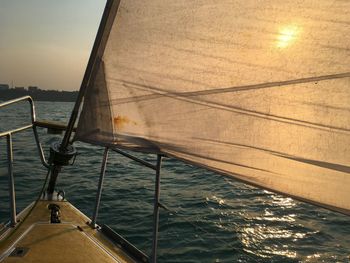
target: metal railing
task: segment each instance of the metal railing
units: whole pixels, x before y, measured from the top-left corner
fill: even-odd
[[[36,120],[35,108],[33,99],[29,96],[26,96],[5,102],[0,104],[0,108],[24,101],[28,101],[30,105],[31,117],[31,121],[30,123],[14,129],[0,132],[0,138],[6,137],[9,184],[10,208],[10,226],[15,226],[17,222],[16,213],[16,204],[14,180],[13,169],[13,146],[12,135],[19,132],[32,128],[36,144],[39,154],[41,162],[46,168],[50,168],[50,166],[46,160],[39,138],[37,130],[37,127],[60,129],[67,128],[57,124],[38,122]],[[104,179],[108,158],[108,154],[109,150],[116,152],[138,163],[155,171],[156,175],[155,182],[154,205],[153,212],[153,234],[152,249],[150,261],[154,263],[157,261],[158,226],[159,224],[159,207],[163,206],[159,203],[160,189],[160,180],[161,162],[164,155],[160,154],[157,154],[157,160],[155,165],[134,156],[117,148],[110,148],[106,147],[103,158],[99,181],[91,224],[94,229],[97,225],[97,220],[100,204]],[[145,262],[149,262],[149,258],[145,254],[134,247],[124,240],[122,242],[127,250],[133,254],[140,261]],[[108,235],[115,237],[117,234],[107,230]],[[103,226],[100,231],[106,231],[106,226]],[[121,236],[116,239],[121,239]]]
[[[135,256],[139,261],[144,262],[148,262],[157,263],[158,232],[159,220],[159,208],[164,206],[160,202],[160,178],[161,166],[163,154],[157,154],[157,159],[155,165],[114,147],[105,147],[101,168],[99,181],[96,196],[93,215],[92,214],[91,226],[95,229],[97,225],[97,221],[98,213],[100,205],[104,179],[108,160],[109,149],[119,154],[155,171],[155,187],[154,191],[153,214],[153,231],[151,255],[149,260],[148,256],[131,245],[125,240],[122,241],[123,244],[127,243],[129,245],[123,247]],[[115,233],[111,236],[118,236],[116,241],[120,242],[120,238],[118,234]],[[107,234],[111,232],[112,231],[108,230]],[[103,232],[103,226],[102,229]]]
[[[19,132],[32,128],[36,144],[39,154],[41,162],[46,168],[49,168],[49,165],[46,160],[44,154],[39,138],[36,125],[35,124],[36,120],[35,107],[33,99],[29,96],[25,96],[19,98],[8,101],[0,104],[0,108],[1,108],[17,103],[24,101],[28,101],[30,105],[31,117],[31,123],[22,126],[14,129],[5,131],[0,133],[0,138],[6,137],[7,149],[7,154],[8,172],[9,180],[10,214],[10,225],[15,226],[17,222],[16,215],[16,210],[15,189],[14,185],[13,164],[13,146],[12,135]]]

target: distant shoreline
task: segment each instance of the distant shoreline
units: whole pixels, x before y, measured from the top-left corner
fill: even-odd
[[[0,100],[9,100],[28,95],[32,97],[35,101],[48,101],[69,102],[75,102],[76,99],[78,94],[78,91],[66,91],[48,90],[44,90],[38,89],[32,90],[13,88],[15,89],[9,88],[10,89],[0,90]]]

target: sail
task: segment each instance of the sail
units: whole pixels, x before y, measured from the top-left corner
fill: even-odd
[[[345,213],[350,215],[350,1],[318,0],[268,0],[264,1],[248,0],[177,0],[122,0],[110,32],[102,58],[87,90],[75,140],[149,152],[159,152],[231,176],[248,183],[314,203]]]

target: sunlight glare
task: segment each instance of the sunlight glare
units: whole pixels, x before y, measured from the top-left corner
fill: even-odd
[[[285,48],[291,44],[296,38],[299,32],[299,30],[297,26],[293,25],[286,25],[288,26],[281,27],[278,34],[277,39],[277,47],[280,48]]]

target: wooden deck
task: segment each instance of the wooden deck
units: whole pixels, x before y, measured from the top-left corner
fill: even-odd
[[[14,228],[9,228],[0,235],[0,262],[28,262],[32,263],[49,262],[71,262],[77,263],[82,262],[86,263],[95,262],[122,262],[135,262],[118,247],[114,245],[98,231],[90,227],[87,223],[90,220],[67,201],[39,201],[28,217]],[[52,203],[59,204],[61,213],[61,223],[55,224],[50,223],[50,211],[47,206]],[[24,219],[25,214],[29,212],[29,207],[19,216],[20,221]]]

